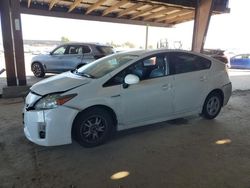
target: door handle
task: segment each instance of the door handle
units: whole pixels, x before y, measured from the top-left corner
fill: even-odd
[[[206,81],[206,76],[201,76],[200,79],[200,81]]]
[[[166,84],[162,85],[162,89],[164,90],[168,90],[172,88],[171,84],[167,83],[169,84]]]
[[[120,94],[115,95],[111,96],[111,98],[121,97],[120,96]]]

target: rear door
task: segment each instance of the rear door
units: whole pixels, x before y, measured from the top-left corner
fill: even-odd
[[[171,69],[173,72],[170,73],[174,75],[173,86],[175,95],[174,96],[174,110],[176,114],[195,110],[199,108],[202,104],[204,98],[207,93],[206,88],[206,83],[208,79],[208,72],[211,65],[211,61],[207,59],[193,54],[182,52],[170,52],[168,57]]]
[[[87,64],[93,62],[95,59],[93,55],[93,46],[85,45],[81,45],[82,53],[83,55],[81,60],[81,64],[84,64],[82,65]]]

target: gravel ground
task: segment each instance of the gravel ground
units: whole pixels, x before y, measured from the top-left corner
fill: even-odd
[[[48,188],[52,187],[59,188],[126,188],[143,187],[156,188],[160,187],[179,188],[250,188],[250,102],[250,91],[235,91],[229,103],[215,120],[205,120],[199,117],[192,117],[165,122],[154,125],[121,132],[113,139],[105,145],[90,149],[83,148],[75,142],[69,145],[54,147],[41,147],[30,142],[24,137],[21,113],[24,99],[0,99],[0,188],[23,188]],[[114,180],[110,178],[113,174],[122,171],[126,171],[130,174],[123,179]],[[226,144],[216,144],[216,141],[226,139]]]

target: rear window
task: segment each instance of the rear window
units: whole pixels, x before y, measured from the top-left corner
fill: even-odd
[[[115,53],[114,52],[113,47],[109,46],[96,46],[96,49],[102,54],[107,55]]]

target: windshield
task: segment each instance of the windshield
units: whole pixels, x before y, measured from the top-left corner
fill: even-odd
[[[125,64],[130,61],[138,57],[137,55],[125,54],[114,54],[100,59],[92,63],[86,64],[88,65],[83,66],[76,71],[75,70],[75,74],[81,75],[93,78],[99,78],[109,73]]]

